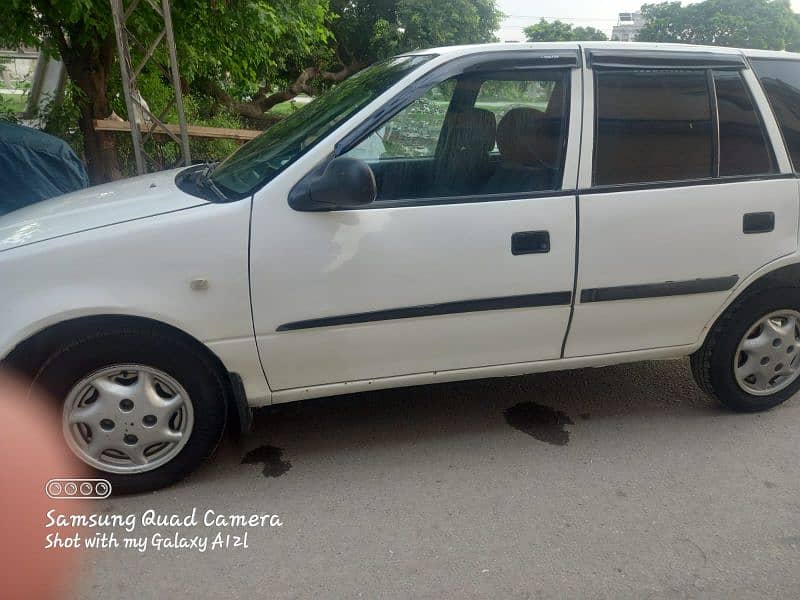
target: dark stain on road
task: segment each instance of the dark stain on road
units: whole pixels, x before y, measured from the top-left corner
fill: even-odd
[[[264,477],[279,477],[288,471],[292,467],[291,462],[282,459],[283,450],[279,448],[267,445],[263,445],[252,450],[245,455],[242,459],[241,464],[256,464],[263,463],[264,467],[262,471]]]
[[[504,410],[504,415],[508,424],[538,440],[554,445],[563,446],[568,444],[570,435],[564,426],[573,424],[572,420],[564,413],[547,406],[539,405],[533,402],[523,402]]]

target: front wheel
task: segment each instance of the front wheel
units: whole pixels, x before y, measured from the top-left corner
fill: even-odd
[[[99,476],[108,479],[115,493],[142,492],[160,488],[179,480],[192,471],[214,451],[222,436],[226,419],[225,388],[216,368],[202,351],[190,344],[156,330],[136,329],[122,329],[85,336],[54,353],[37,374],[36,382],[61,402],[62,433],[67,447]]]
[[[737,301],[713,327],[704,345],[691,359],[693,375],[700,386],[727,407],[737,411],[754,412],[770,409],[786,401],[800,389],[800,288],[790,287],[769,289],[748,295]]]

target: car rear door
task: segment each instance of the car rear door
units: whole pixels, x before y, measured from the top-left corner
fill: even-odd
[[[349,140],[339,140],[339,152],[371,163],[378,174],[379,196],[375,203],[362,208],[321,213],[293,211],[286,199],[297,180],[279,183],[254,199],[251,264],[254,322],[259,352],[273,391],[559,358],[568,321],[574,280],[576,228],[575,195],[580,131],[581,81],[577,51],[563,53],[497,52],[450,63],[427,78],[429,90],[443,84],[447,94],[458,88],[459,102],[443,101],[441,91],[408,101],[405,108],[350,134]],[[549,106],[557,105],[554,89],[563,95],[563,135],[556,148],[559,155],[558,178],[537,186],[515,185],[513,175],[490,185],[491,172],[480,181],[473,159],[480,159],[483,167],[496,169],[501,153],[487,133],[511,108],[520,108],[516,116],[535,115],[543,124]],[[435,133],[434,139],[419,139],[426,128]],[[403,177],[401,161],[408,160],[410,169]],[[389,105],[404,102],[397,97]]]
[[[798,226],[798,188],[775,122],[759,84],[742,55],[733,51],[638,51],[598,48],[586,51],[584,136],[581,169],[579,264],[575,309],[565,354],[574,357],[694,344],[732,290],[757,269],[796,250]]]

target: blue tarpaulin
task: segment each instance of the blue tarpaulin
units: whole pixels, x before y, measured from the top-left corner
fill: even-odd
[[[57,138],[35,129],[0,121],[0,214],[4,214],[42,200],[87,187],[88,179],[84,166],[68,144]]]

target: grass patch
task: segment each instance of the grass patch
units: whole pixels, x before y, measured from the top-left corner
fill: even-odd
[[[25,111],[27,104],[27,96],[23,94],[0,94],[0,98],[4,107],[16,113],[21,113]]]
[[[271,115],[278,117],[284,118],[292,114],[303,105],[292,101],[288,101],[276,105],[271,108],[266,114]]]

